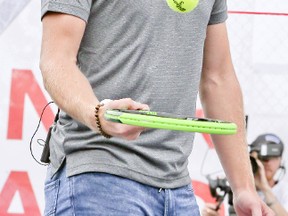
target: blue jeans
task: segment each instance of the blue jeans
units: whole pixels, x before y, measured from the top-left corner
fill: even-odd
[[[72,216],[160,216],[200,216],[199,210],[191,184],[175,189],[162,189],[145,185],[135,181],[117,176],[104,173],[86,173],[66,178],[65,165],[53,177],[49,177],[49,167],[45,184],[45,216],[59,215]]]

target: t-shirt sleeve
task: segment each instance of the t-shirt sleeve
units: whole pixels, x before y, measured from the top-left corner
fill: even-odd
[[[89,17],[90,11],[90,9],[92,4],[92,0],[41,0],[41,20],[47,12],[55,12],[64,13],[76,16],[82,19],[83,19],[86,23]]]
[[[220,23],[225,22],[228,17],[227,10],[227,4],[226,0],[215,0],[215,1],[210,18],[208,25],[216,24]]]

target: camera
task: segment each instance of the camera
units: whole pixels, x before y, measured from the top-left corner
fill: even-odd
[[[226,195],[228,195],[228,201],[229,207],[228,211],[230,216],[236,216],[236,213],[233,206],[233,194],[226,177],[221,178],[217,177],[216,179],[213,179],[209,176],[207,176],[207,177],[209,184],[210,194],[211,192],[212,197],[216,198],[216,200],[218,203],[217,207],[215,210],[217,211],[220,207]]]
[[[208,175],[209,186],[210,192],[212,196],[212,197],[216,198],[217,201],[224,199],[224,196],[227,194],[232,193],[231,190],[231,189],[227,180],[224,176],[224,178],[219,178],[213,179],[209,176]]]
[[[258,171],[258,165],[255,158],[252,156],[250,156],[250,161],[252,168],[253,175],[254,173],[255,175]]]

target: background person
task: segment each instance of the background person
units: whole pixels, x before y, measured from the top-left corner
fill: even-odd
[[[281,165],[282,163],[282,157],[284,149],[284,145],[280,138],[276,135],[271,133],[267,133],[258,136],[252,143],[250,146],[250,155],[256,159],[257,167],[254,167],[255,173],[254,172],[255,184],[260,197],[265,201],[268,206],[270,206],[277,216],[288,216],[288,184],[287,177],[280,174],[285,174],[285,167]],[[218,211],[215,210],[217,206],[216,204],[206,203],[201,212],[203,216],[211,216],[220,215]]]
[[[258,170],[255,175],[255,183],[260,196],[261,196],[268,206],[270,206],[275,213],[279,216],[288,216],[288,184],[287,177],[282,175],[283,171],[285,174],[285,167],[282,166],[282,156],[284,149],[284,145],[280,138],[276,135],[271,133],[267,133],[258,136],[251,144],[251,155],[255,157],[258,165]],[[279,176],[279,171],[282,172]]]

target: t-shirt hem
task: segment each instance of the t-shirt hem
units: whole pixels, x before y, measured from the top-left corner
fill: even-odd
[[[145,184],[155,187],[164,188],[176,188],[184,186],[190,183],[191,183],[191,179],[189,175],[178,177],[180,178],[166,179],[165,179],[141,173],[139,171],[135,171],[125,167],[121,167],[116,165],[99,163],[88,163],[86,164],[81,164],[77,166],[71,167],[67,163],[67,177],[72,176],[87,172],[101,172],[119,176],[130,179]]]

